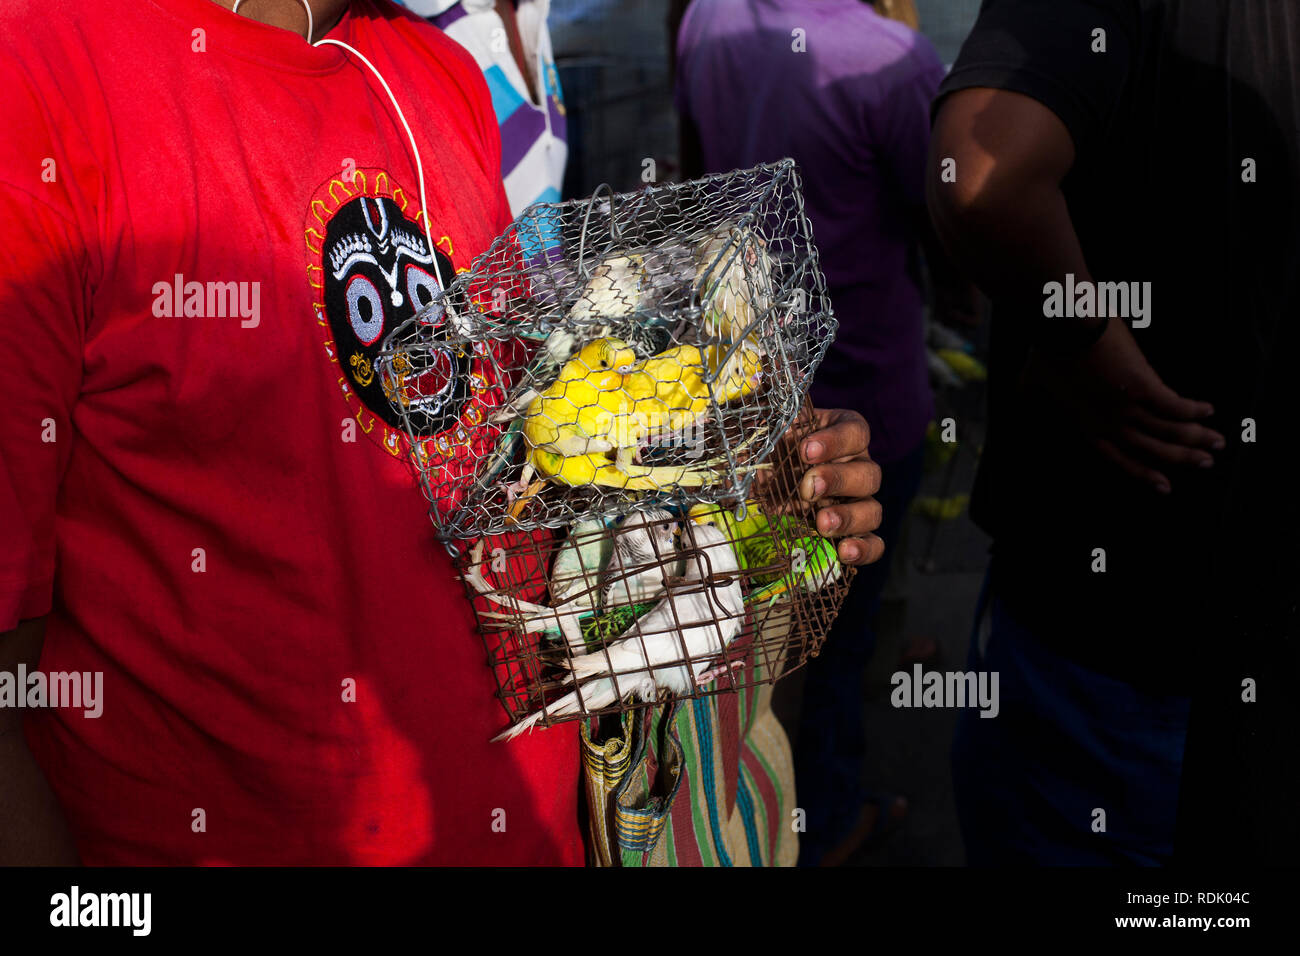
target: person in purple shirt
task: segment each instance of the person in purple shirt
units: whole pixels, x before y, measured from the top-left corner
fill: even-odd
[[[812,387],[813,402],[860,411],[871,427],[872,456],[883,468],[881,538],[892,547],[920,482],[924,435],[934,413],[925,353],[922,292],[917,277],[917,249],[927,238],[924,186],[932,101],[945,70],[929,41],[905,25],[880,16],[863,0],[692,0],[677,32],[676,100],[682,123],[682,160],[684,173],[722,172],[792,156],[802,176],[805,202],[840,329]],[[864,751],[862,678],[875,641],[871,626],[888,570],[887,560],[860,573],[821,655],[810,663],[796,748],[796,777],[807,826],[801,842],[800,864],[839,863],[864,839],[902,816],[907,806],[901,798],[873,798],[860,784]],[[939,275],[942,259],[930,256],[931,274]]]

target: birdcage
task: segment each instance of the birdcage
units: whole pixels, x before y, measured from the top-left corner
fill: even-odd
[[[412,441],[411,453],[443,540],[452,542],[508,530],[557,529],[599,517],[617,517],[648,497],[677,505],[743,498],[777,437],[788,428],[836,328],[792,160],[769,166],[618,195],[599,192],[588,200],[530,206],[448,290],[445,297],[387,337],[376,366]],[[421,393],[424,380],[445,389],[449,376],[421,374],[430,367],[456,364],[475,377],[474,427],[494,446],[465,468],[465,448],[446,436],[421,437],[422,409],[434,396]]]
[[[431,504],[431,517],[470,589],[502,700],[516,729],[641,705],[665,693],[682,698],[775,679],[813,653],[833,618],[851,574],[798,512],[792,440],[809,427],[807,389],[836,329],[792,160],[753,169],[618,195],[600,189],[590,200],[531,206],[429,307],[385,338],[375,368],[409,438],[409,455]],[[429,434],[430,407],[442,407],[461,377],[476,397],[458,427],[466,435]]]
[[[501,700],[511,723],[507,736],[571,719],[614,713],[672,698],[696,698],[774,682],[817,654],[852,580],[854,569],[839,563],[834,542],[820,537],[798,502],[798,442],[812,430],[811,408],[806,408],[777,443],[769,468],[754,482],[749,500],[677,506],[658,500],[614,519],[598,518],[578,523],[564,532],[512,530],[481,536],[459,556],[457,564],[473,603]]]

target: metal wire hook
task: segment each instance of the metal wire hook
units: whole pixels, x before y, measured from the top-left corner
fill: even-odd
[[[617,232],[614,219],[614,193],[609,183],[601,183],[594,191],[587,205],[584,215],[580,235],[577,268],[578,273],[584,281],[590,279],[590,270],[586,268],[585,253],[586,239],[592,212],[598,204],[597,200],[603,190],[609,195],[610,226],[611,237],[617,241],[620,237]]]

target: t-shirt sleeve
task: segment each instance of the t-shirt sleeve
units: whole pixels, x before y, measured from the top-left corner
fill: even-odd
[[[1083,153],[1105,131],[1123,92],[1139,34],[1140,18],[1136,0],[987,0],[951,71],[940,87],[934,110],[947,94],[966,88],[983,87],[1011,91],[1037,99],[1061,119],[1073,138],[1077,152]]]
[[[84,245],[71,221],[45,201],[15,186],[0,181],[0,221],[6,225],[0,244],[0,355],[4,356],[5,411],[0,417],[0,631],[9,630],[21,620],[45,615],[51,608],[55,567],[55,503],[74,438],[71,416],[80,388],[82,361],[82,332],[86,312],[87,286]]]

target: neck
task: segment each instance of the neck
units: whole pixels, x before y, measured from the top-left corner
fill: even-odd
[[[305,37],[307,28],[307,15],[302,0],[240,0],[237,14],[268,25],[291,31]],[[311,8],[314,34],[307,40],[314,42],[324,36],[339,23],[351,0],[307,0]],[[235,8],[236,0],[212,0],[227,10]]]

